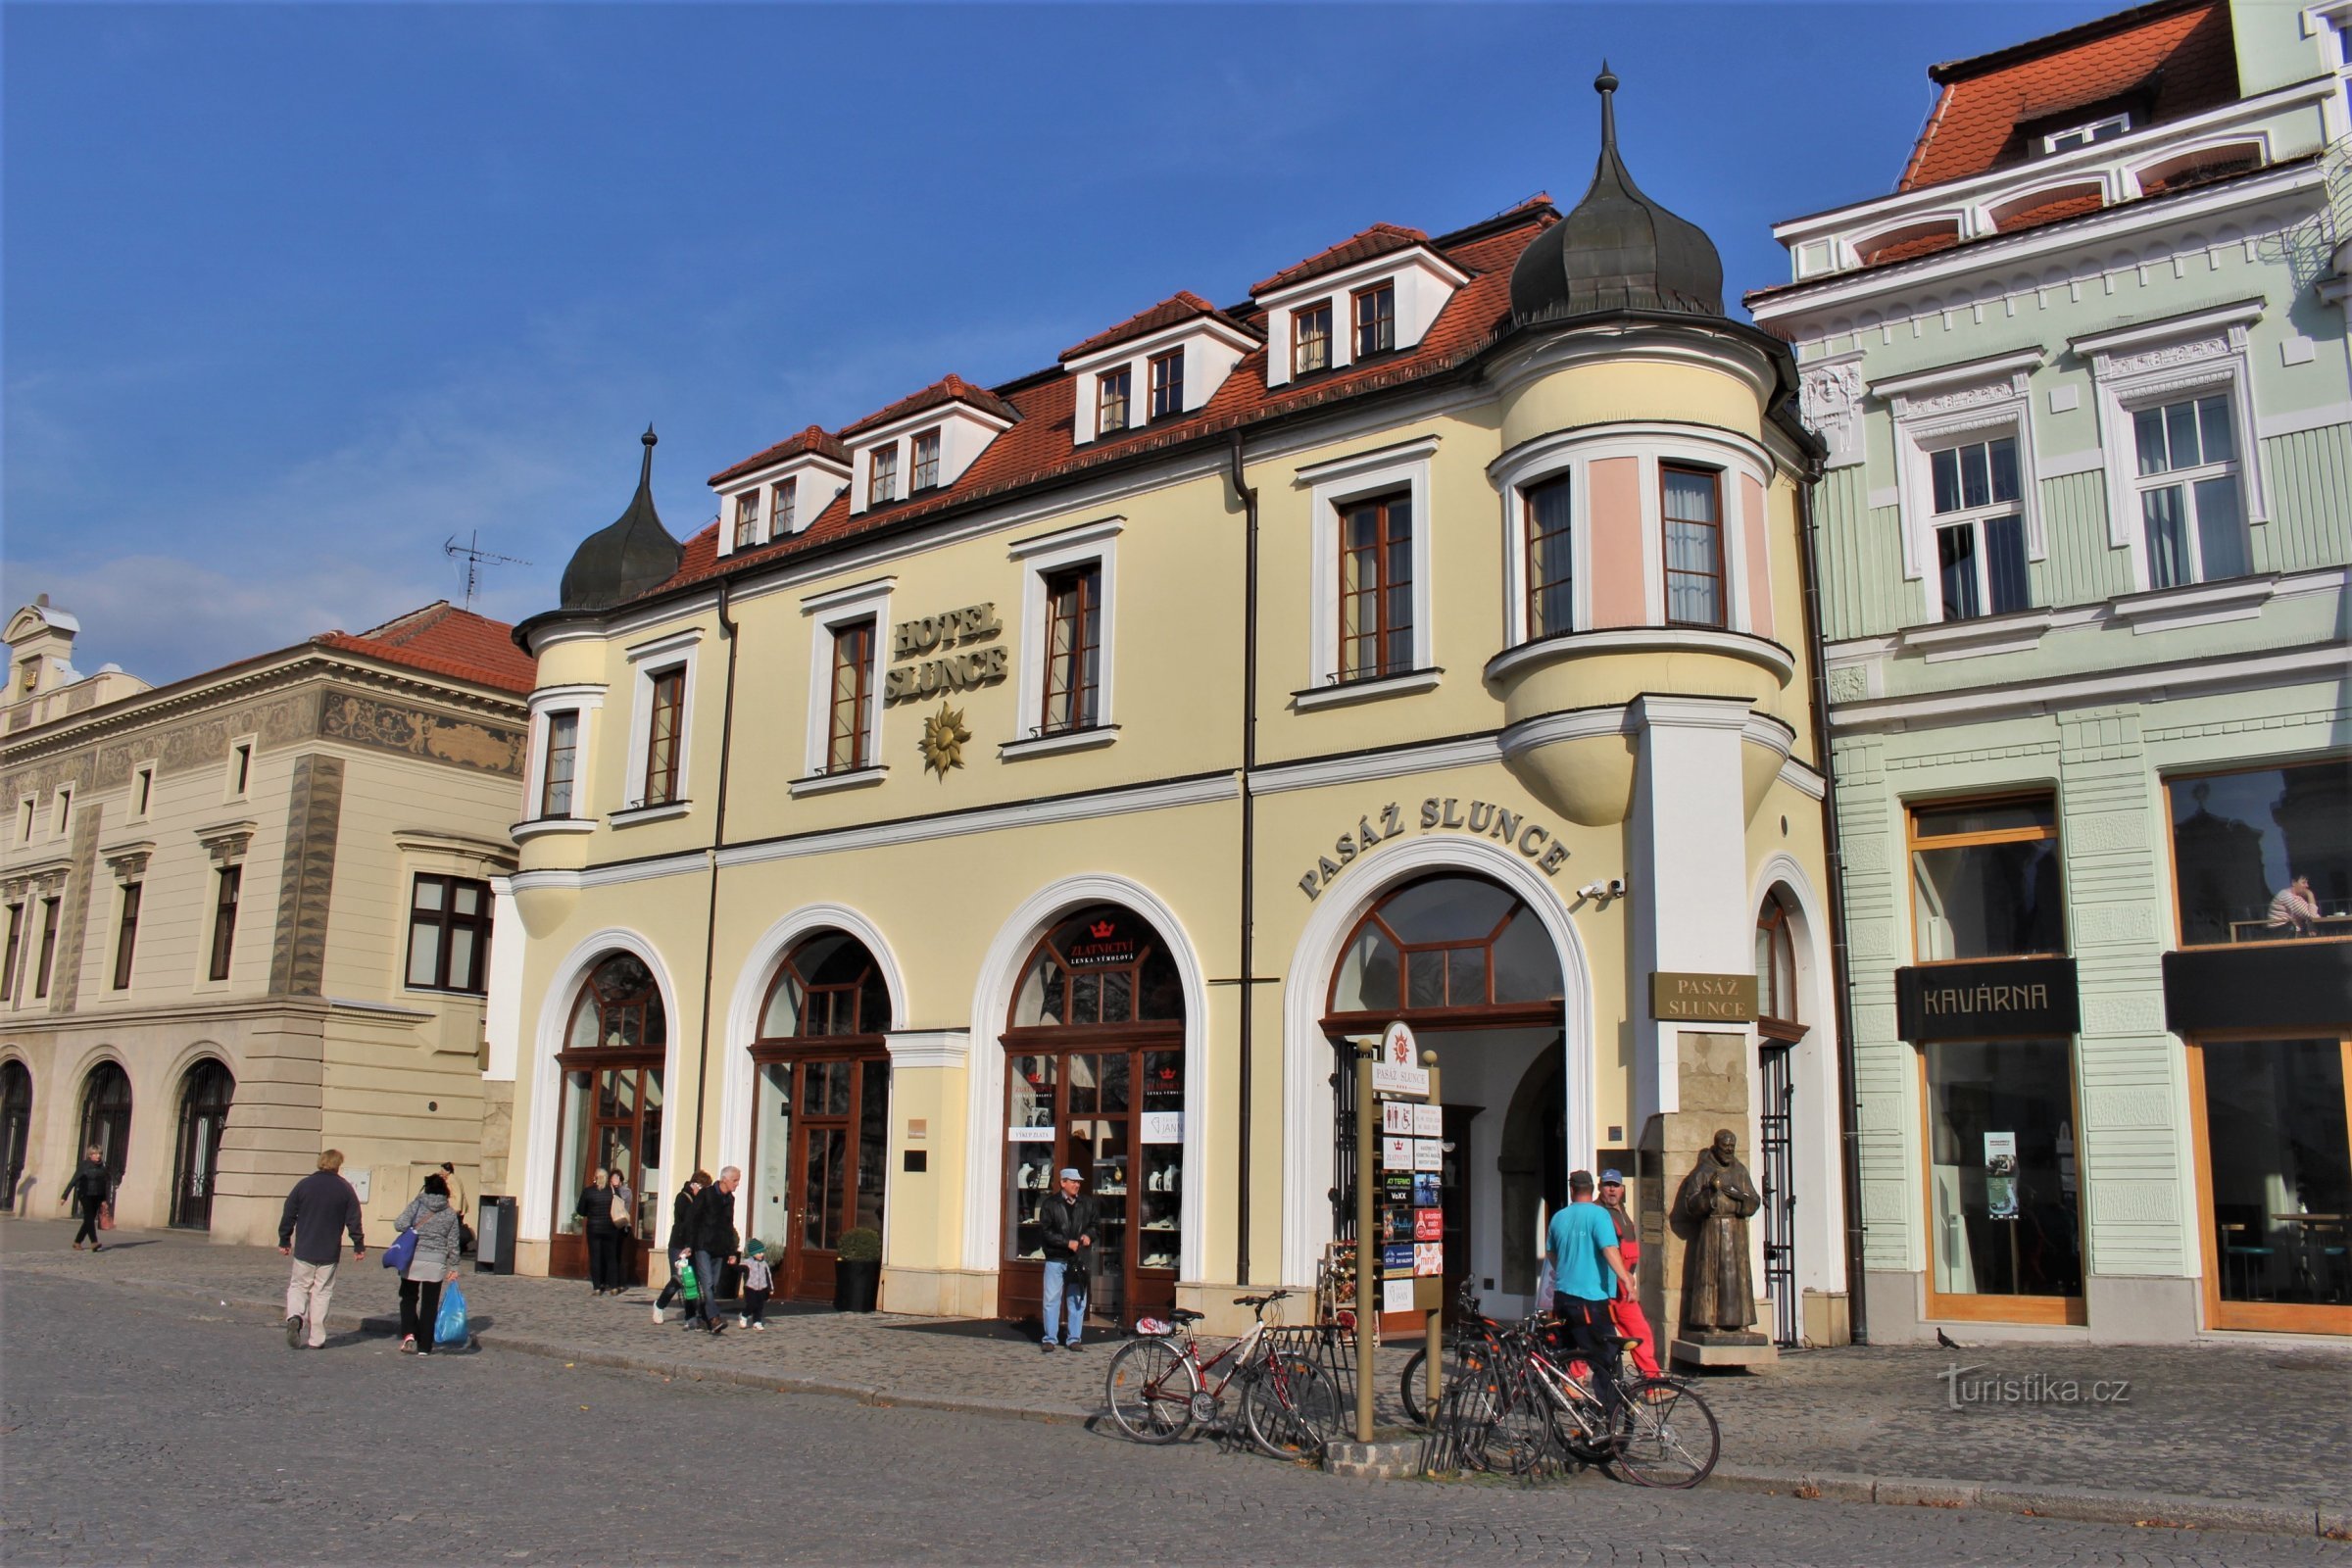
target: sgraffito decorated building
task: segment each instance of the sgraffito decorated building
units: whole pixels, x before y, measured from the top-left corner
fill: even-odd
[[[1829,449],[1814,507],[1860,1103],[1868,1329],[1881,1342],[1961,1332],[2169,1340],[2221,1329],[2352,1333],[2345,1220],[2352,1211],[2352,764],[2346,761],[2347,564],[2352,562],[2352,379],[2346,336],[2346,7],[2167,0],[1931,72],[1941,91],[1893,194],[1780,224],[1794,280],[1748,296],[1756,320],[1796,347],[1808,418]]]
[[[1402,1017],[1440,1056],[1447,1109],[1446,1267],[1506,1310],[1533,1298],[1537,1225],[1573,1165],[1638,1167],[1646,1224],[1660,1235],[1662,1187],[1724,1125],[1772,1192],[1753,1259],[1765,1323],[1787,1341],[1842,1337],[1845,1266],[1822,807],[1797,500],[1819,449],[1797,420],[1795,367],[1784,343],[1725,317],[1713,245],[1638,190],[1616,152],[1603,76],[1603,143],[1591,191],[1564,216],[1541,198],[1450,234],[1379,224],[1262,279],[1230,307],[1179,293],[995,388],[950,376],[840,430],[808,428],[712,476],[720,517],[680,545],[655,516],[649,486],[571,562],[560,605],[517,628],[540,669],[519,868],[503,888],[493,985],[491,1077],[511,1081],[523,1268],[583,1270],[574,1198],[591,1167],[621,1168],[656,1235],[690,1169],[742,1166],[742,1228],[780,1249],[785,1293],[825,1296],[848,1229],[881,1231],[885,1309],[978,1316],[1034,1312],[1043,1269],[1033,1211],[1058,1167],[1077,1165],[1105,1212],[1094,1309],[1111,1319],[1178,1301],[1227,1317],[1235,1285],[1313,1284],[1350,1149],[1334,1101],[1347,1043]],[[1673,975],[1723,981],[1712,1008],[1676,1001]]]

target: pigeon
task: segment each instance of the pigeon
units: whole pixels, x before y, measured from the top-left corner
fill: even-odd
[[[1936,1332],[1936,1340],[1939,1347],[1948,1349],[1956,1349],[1966,1348],[1962,1343],[1954,1340],[1938,1327]]]

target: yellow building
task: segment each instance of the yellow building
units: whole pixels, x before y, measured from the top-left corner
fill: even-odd
[[[785,1292],[827,1295],[843,1231],[882,1231],[886,1310],[1021,1317],[1039,1303],[1041,1241],[1026,1219],[1058,1167],[1079,1166],[1106,1214],[1093,1308],[1111,1320],[1175,1301],[1228,1317],[1236,1285],[1309,1287],[1339,1220],[1341,1044],[1405,1018],[1444,1065],[1447,1267],[1504,1308],[1533,1295],[1537,1226],[1574,1167],[1638,1167],[1646,1222],[1715,1126],[1730,1122],[1776,1203],[1755,1229],[1758,1291],[1815,1340],[1838,1335],[1845,1279],[1838,1081],[1799,494],[1819,449],[1797,420],[1786,347],[1724,317],[1713,246],[1636,191],[1615,151],[1603,76],[1603,144],[1592,190],[1564,219],[1544,198],[1440,237],[1382,223],[1263,280],[1232,308],[1181,293],[993,390],[952,376],[837,432],[812,427],[712,477],[720,520],[680,547],[659,524],[647,490],[574,558],[560,607],[517,628],[540,670],[519,870],[502,887],[526,932],[492,976],[491,1076],[512,1077],[523,1267],[580,1271],[575,1197],[588,1168],[620,1166],[656,1229],[687,1171],[740,1165],[742,1229],[782,1248]],[[1693,1029],[1652,975],[1753,976],[1766,954],[1765,1020]]]

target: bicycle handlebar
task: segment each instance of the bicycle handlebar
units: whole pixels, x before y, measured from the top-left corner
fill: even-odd
[[[1289,1297],[1294,1293],[1288,1290],[1278,1290],[1268,1294],[1256,1296],[1242,1296],[1234,1298],[1234,1304],[1248,1306],[1261,1315],[1265,1307]]]

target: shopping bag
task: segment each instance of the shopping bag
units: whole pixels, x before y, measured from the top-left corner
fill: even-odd
[[[396,1270],[404,1278],[416,1250],[417,1242],[416,1233],[413,1230],[401,1232],[382,1254],[382,1266]]]
[[[438,1347],[466,1348],[470,1343],[466,1299],[460,1286],[454,1281],[444,1285],[434,1328],[434,1344]]]
[[[678,1264],[677,1277],[683,1298],[691,1303],[700,1301],[702,1294],[697,1271],[687,1257],[681,1256]]]
[[[115,1228],[115,1217],[113,1203],[109,1200],[100,1205],[97,1222],[97,1230],[110,1231]]]

